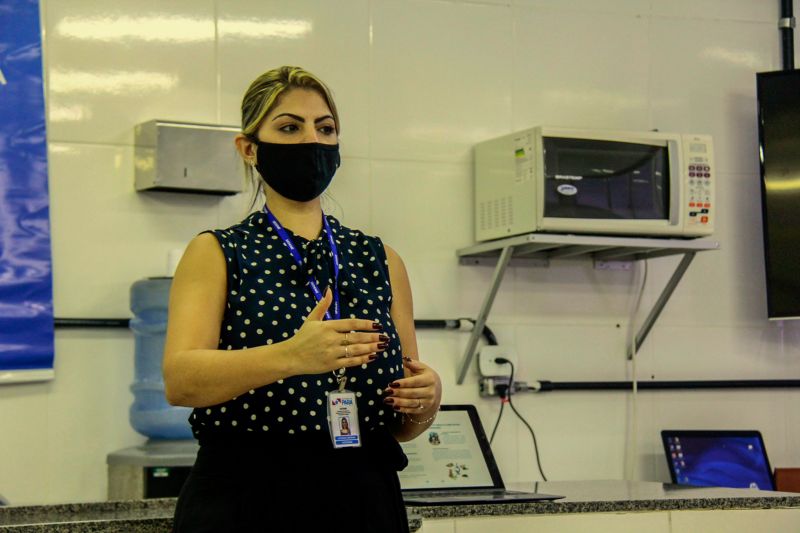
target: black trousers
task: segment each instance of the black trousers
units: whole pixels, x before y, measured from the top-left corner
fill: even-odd
[[[174,521],[175,533],[228,532],[289,532],[408,533],[408,525],[397,474],[408,462],[399,445],[388,432],[377,431],[364,436],[364,447],[334,450],[326,433],[323,438],[272,440],[245,439],[234,437],[202,441],[196,462],[179,496]]]

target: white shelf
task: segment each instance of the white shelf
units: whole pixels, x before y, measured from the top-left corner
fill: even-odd
[[[549,259],[590,257],[597,261],[631,261],[677,255],[684,255],[636,336],[636,346],[640,346],[645,339],[697,252],[720,249],[720,242],[704,239],[687,239],[655,238],[531,233],[483,243],[457,250],[457,255],[462,265],[494,265],[495,269],[492,281],[477,318],[461,363],[457,383],[461,384],[475,354],[478,342],[506,269],[513,259],[518,264],[549,265]],[[633,348],[629,347],[629,358]]]

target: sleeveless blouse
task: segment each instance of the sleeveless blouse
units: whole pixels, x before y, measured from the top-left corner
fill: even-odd
[[[334,287],[332,253],[325,226],[317,239],[308,240],[285,228],[303,259],[302,267],[298,267],[288,249],[268,222],[263,212],[255,212],[240,223],[227,229],[207,231],[216,237],[225,257],[227,269],[227,299],[219,337],[219,350],[232,351],[286,341],[298,331],[308,314],[317,303],[308,283],[311,274],[322,290]],[[379,332],[389,336],[388,346],[374,362],[346,369],[347,389],[356,393],[360,426],[363,433],[391,423],[398,415],[382,402],[384,389],[393,381],[403,377],[402,355],[400,341],[390,315],[392,296],[386,253],[381,240],[344,226],[334,217],[326,215],[339,255],[340,269],[337,288],[340,300],[341,318],[355,318],[375,321],[383,325]],[[328,434],[326,394],[337,387],[334,373],[321,374],[292,376],[250,391],[218,405],[194,409],[189,419],[195,438],[201,440],[226,435],[260,434],[264,436],[277,435]]]

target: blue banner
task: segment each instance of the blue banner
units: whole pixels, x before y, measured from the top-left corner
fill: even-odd
[[[33,381],[52,378],[54,349],[52,286],[46,129],[42,66],[42,47],[38,0],[0,0],[0,382]]]

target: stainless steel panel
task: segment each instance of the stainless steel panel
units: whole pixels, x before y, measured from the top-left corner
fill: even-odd
[[[197,124],[153,120],[136,126],[135,133],[135,151],[134,156],[136,189],[140,191],[164,191],[226,195],[236,194],[243,191],[244,185],[242,162],[234,147],[234,137],[240,131],[238,127]]]

